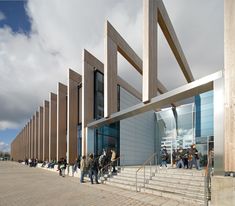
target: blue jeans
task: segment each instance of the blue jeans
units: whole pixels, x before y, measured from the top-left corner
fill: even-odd
[[[200,160],[195,158],[193,155],[192,163],[192,167],[194,164],[197,170],[199,169],[199,162]]]
[[[184,164],[182,159],[180,159],[177,163],[177,168],[184,168]]]
[[[81,171],[80,181],[81,183],[84,182],[84,176],[85,172],[83,171]]]
[[[162,160],[160,166],[161,168],[163,164],[164,165],[167,167],[167,161],[166,160]]]
[[[65,177],[65,168],[62,168],[61,171],[62,177]]]
[[[77,165],[75,164],[72,168],[72,176],[74,176],[74,173],[77,172]]]
[[[93,169],[91,169],[90,168],[89,173],[91,184],[93,184],[93,174],[95,176],[95,180],[97,184],[98,182],[98,180],[97,171]]]

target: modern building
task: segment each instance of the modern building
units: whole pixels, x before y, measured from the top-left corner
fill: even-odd
[[[225,46],[225,69],[195,81],[164,5],[161,0],[144,0],[143,61],[108,21],[105,26],[105,57],[103,63],[85,49],[83,53],[82,75],[69,69],[67,85],[58,84],[58,93],[51,95],[50,101],[45,101],[43,106],[29,121],[11,144],[11,155],[14,160],[22,160],[26,158],[36,158],[42,161],[66,157],[69,164],[73,164],[78,155],[93,153],[99,156],[103,150],[115,149],[120,159],[120,165],[140,165],[154,153],[159,153],[162,146],[166,145],[170,153],[177,148],[187,148],[192,144],[196,144],[202,156],[201,163],[206,167],[208,151],[214,149],[214,167],[215,175],[224,176],[232,174],[235,176],[235,152],[234,101],[235,39],[235,5],[233,0],[224,0]],[[159,25],[188,83],[169,92],[157,77],[157,32]],[[117,57],[118,53],[124,57],[142,77],[142,92],[138,91],[117,74]],[[222,177],[217,183],[225,181]]]

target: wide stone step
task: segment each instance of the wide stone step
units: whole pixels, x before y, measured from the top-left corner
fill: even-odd
[[[141,188],[141,192],[143,192],[155,195],[172,199],[174,199],[180,202],[190,203],[190,205],[201,206],[205,205],[204,200],[190,195],[184,195],[170,192],[158,190],[156,190],[149,188]]]
[[[194,190],[191,188],[181,188],[173,187],[170,185],[163,185],[149,184],[145,184],[145,187],[151,189],[163,191],[174,193],[182,194],[182,195],[186,194],[190,194],[189,195],[204,199],[204,190]]]
[[[151,180],[165,182],[167,184],[172,184],[170,183],[178,184],[191,185],[200,186],[204,187],[204,183],[205,185],[204,181],[196,181],[192,179],[192,180],[177,179],[169,178],[162,177],[156,176],[155,176],[151,178],[153,179]]]
[[[120,179],[113,178],[109,178],[107,182],[113,182],[121,184],[135,186],[136,185],[136,181],[128,181]],[[144,183],[139,181],[137,184],[139,186],[143,187],[144,185]]]
[[[205,171],[203,170],[186,169],[159,169],[161,168],[157,169],[158,174],[159,173],[170,174],[182,175],[189,176],[205,176]]]
[[[169,179],[167,178],[182,179],[187,180],[200,181],[204,181],[204,177],[200,176],[192,176],[181,174],[182,175],[176,174],[160,173],[155,173],[155,177],[163,177]]]
[[[126,189],[133,191],[136,191],[136,186],[135,185],[127,184],[122,184],[118,182],[110,181],[106,181],[105,184],[121,188]]]
[[[148,183],[148,184],[160,186],[168,186],[168,185],[173,188],[186,189],[197,192],[202,192],[203,194],[204,190],[204,187],[201,185],[192,185],[188,184],[176,183],[172,183],[160,181],[153,180],[149,180]]]
[[[122,173],[118,173],[117,176],[127,177],[132,178],[136,178],[136,174]],[[142,174],[137,174],[137,177],[140,178],[144,178],[144,175]],[[152,177],[148,174],[145,174],[145,177],[146,179]]]
[[[169,169],[164,168],[160,169],[159,167],[152,167],[150,171],[150,168],[145,168],[145,171],[146,173],[151,171],[153,173],[155,172],[160,173],[175,174],[189,176],[205,176],[205,170],[187,169],[167,168]],[[138,168],[137,167],[135,168],[121,168],[120,170],[121,172],[130,173],[136,173],[136,172]],[[140,173],[144,173],[144,169],[142,168],[137,172]]]
[[[120,169],[122,170],[120,171],[124,171],[135,172],[139,169],[139,167],[127,168],[129,167],[125,167]],[[150,167],[146,167],[145,170],[148,171],[153,170],[151,171],[155,171],[158,167],[154,166],[155,167],[151,167],[151,170]],[[144,169],[145,168],[142,168],[138,171],[143,171]]]
[[[113,177],[115,179],[121,179],[127,181],[136,181],[136,178],[135,177],[122,176],[118,175]],[[138,178],[138,181],[143,182],[144,180],[144,178],[139,178],[138,176],[137,180]],[[111,177],[110,179],[112,179]]]

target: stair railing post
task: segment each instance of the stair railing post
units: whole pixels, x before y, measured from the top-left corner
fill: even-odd
[[[137,172],[139,171],[136,171],[136,192],[138,192],[137,187]]]
[[[144,167],[144,185],[143,185],[145,188],[145,164]]]

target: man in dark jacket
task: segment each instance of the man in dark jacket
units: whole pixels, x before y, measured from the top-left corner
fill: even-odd
[[[93,184],[93,175],[95,176],[95,180],[97,184],[99,184],[98,179],[97,173],[98,171],[98,166],[97,161],[95,161],[93,154],[91,154],[89,155],[88,164],[89,173],[91,184]]]
[[[161,160],[160,167],[161,169],[162,165],[166,165],[165,166],[167,169],[167,165],[168,153],[166,147],[167,146],[164,146],[160,153],[161,155]]]

